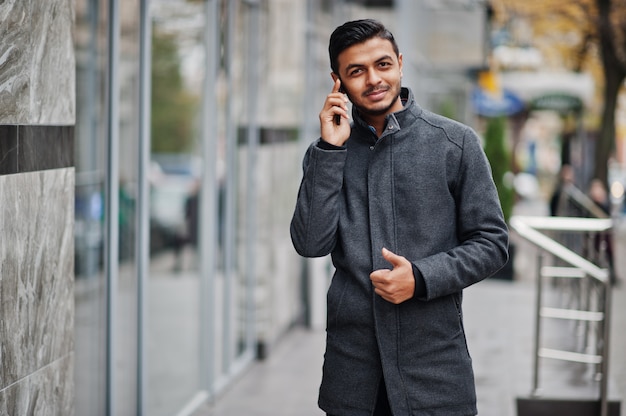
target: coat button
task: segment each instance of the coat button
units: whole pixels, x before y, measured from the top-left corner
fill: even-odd
[[[374,150],[374,146],[370,146],[369,148],[370,150]]]
[[[389,125],[388,128],[389,130],[393,130],[394,126],[393,125]]]

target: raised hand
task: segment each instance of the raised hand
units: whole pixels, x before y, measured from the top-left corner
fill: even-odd
[[[405,257],[398,255],[383,247],[382,252],[383,257],[392,265],[392,269],[379,269],[372,272],[370,276],[375,292],[384,299],[394,304],[399,304],[413,297],[415,289],[415,280],[412,265]]]
[[[345,94],[341,92],[341,81],[337,78],[331,92],[326,99],[323,108],[319,114],[321,138],[325,141],[336,146],[343,146],[347,140],[350,134],[350,125],[347,104],[348,100]],[[335,116],[339,116],[337,125]]]

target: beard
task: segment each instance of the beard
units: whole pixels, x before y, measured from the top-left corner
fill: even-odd
[[[401,92],[401,87],[399,83],[398,85],[385,87],[388,91],[394,94],[392,100],[387,104],[381,107],[377,107],[367,106],[362,105],[360,100],[355,100],[352,94],[348,91],[346,91],[346,94],[356,110],[361,114],[365,116],[378,116],[385,115],[390,112],[391,108],[396,104],[400,96]],[[369,89],[363,93],[362,92],[362,97],[365,97],[369,94],[373,92],[382,89],[379,87]]]

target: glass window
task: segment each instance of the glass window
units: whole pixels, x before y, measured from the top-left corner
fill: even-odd
[[[105,298],[106,287],[103,270],[104,232],[104,159],[106,139],[105,89],[107,72],[106,58],[107,38],[102,34],[107,32],[106,3],[84,0],[77,0],[75,4],[76,16],[75,40],[76,56],[76,101],[75,155],[76,177],[75,202],[75,395],[75,414],[104,415],[105,403],[106,345],[105,334],[106,315]]]

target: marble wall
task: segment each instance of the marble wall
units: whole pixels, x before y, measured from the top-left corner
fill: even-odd
[[[75,116],[75,63],[73,37],[74,17],[74,0],[2,0],[0,7],[0,124],[31,125],[65,125],[74,124]]]
[[[74,168],[58,169],[0,176],[0,288],[0,364],[0,414],[13,415],[69,415],[73,406],[73,319],[74,315],[73,274]]]
[[[74,16],[73,0],[0,0],[0,415],[74,415],[74,170],[75,70],[72,33]]]

